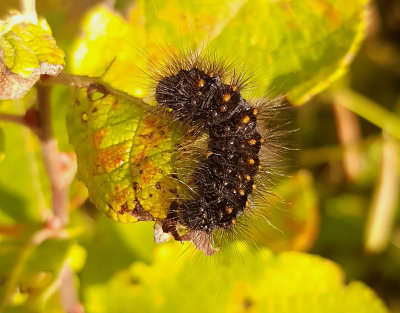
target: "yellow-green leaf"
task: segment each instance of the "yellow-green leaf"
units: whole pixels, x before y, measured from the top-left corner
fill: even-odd
[[[306,170],[300,170],[278,184],[273,190],[273,194],[279,195],[279,198],[275,196],[269,197],[268,201],[261,199],[257,204],[259,209],[265,216],[268,222],[263,219],[256,219],[254,222],[256,231],[254,232],[253,237],[256,242],[265,246],[274,251],[290,250],[307,251],[312,245],[318,232],[319,226],[319,209],[317,193],[315,189],[312,174]]]
[[[79,177],[87,185],[90,197],[97,207],[113,219],[126,223],[157,218],[164,218],[169,210],[170,202],[176,192],[177,184],[171,176],[175,172],[176,162],[175,144],[182,135],[173,122],[166,116],[147,111],[146,106],[140,99],[127,99],[103,92],[93,92],[89,90],[79,90],[77,100],[69,109],[68,120],[69,134],[78,156]]]
[[[133,263],[130,268],[115,274],[109,281],[89,286],[84,290],[86,308],[90,312],[105,312],[116,311],[122,313],[131,311],[131,303],[135,304],[135,310],[142,312],[208,312],[211,307],[213,312],[307,313],[348,313],[359,312],[384,313],[389,312],[373,291],[361,282],[352,282],[346,286],[343,271],[334,263],[321,257],[295,252],[284,252],[276,256],[263,248],[258,254],[239,246],[238,251],[242,255],[231,254],[218,262],[211,262],[204,258],[193,259],[190,253],[181,254],[177,244],[158,246],[155,251],[155,262],[150,265],[139,262]]]
[[[29,18],[19,14],[14,14],[6,20],[0,22],[0,99],[18,99],[24,96],[32,87],[40,77],[40,75],[56,75],[60,73],[64,66],[64,52],[58,48],[54,39],[51,34],[51,31],[46,21],[42,19],[37,22],[33,21]]]
[[[184,50],[190,48],[201,49],[215,54],[217,58],[233,60],[234,65],[244,65],[249,71],[254,73],[251,95],[272,97],[286,93],[294,103],[300,104],[329,85],[334,80],[343,74],[357,51],[365,32],[365,8],[367,0],[347,1],[343,0],[271,1],[252,0],[218,1],[193,1],[161,0],[147,1],[139,0],[127,21],[101,7],[95,8],[84,20],[85,36],[77,43],[72,66],[75,73],[102,77],[107,83],[138,97],[143,97],[149,90],[143,82],[149,79],[143,72],[148,72],[149,60],[155,61],[173,49]]]
[[[0,162],[4,159],[5,153],[4,154],[5,146],[5,137],[4,132],[2,128],[0,128]]]

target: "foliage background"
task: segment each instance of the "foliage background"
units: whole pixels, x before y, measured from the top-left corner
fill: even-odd
[[[41,225],[51,198],[49,184],[41,158],[39,145],[34,135],[20,126],[1,123],[0,128],[0,149],[4,148],[6,156],[0,166],[0,258],[1,295],[7,292],[7,277],[19,271],[18,279],[10,292],[12,305],[7,305],[4,312],[64,312],[66,305],[59,299],[67,297],[59,287],[64,261],[68,262],[72,270],[77,293],[87,312],[130,312],[208,310],[279,312],[310,312],[337,302],[345,303],[343,313],[364,303],[372,313],[385,310],[370,290],[375,292],[392,312],[400,312],[400,240],[398,188],[388,194],[387,179],[394,187],[399,178],[399,133],[387,126],[389,120],[398,118],[400,113],[400,7],[397,1],[377,0],[371,6],[367,37],[345,77],[298,109],[293,117],[299,130],[293,139],[299,149],[290,156],[294,164],[287,170],[289,175],[277,188],[288,204],[277,204],[271,218],[280,231],[265,229],[268,236],[257,238],[260,244],[279,253],[275,255],[263,248],[262,252],[252,252],[239,245],[240,256],[234,251],[209,260],[176,242],[157,246],[153,243],[151,223],[119,224],[99,214],[87,199],[87,192],[82,183],[75,181],[71,184],[69,208],[68,239],[49,239],[31,250],[30,241]],[[71,57],[80,29],[80,20],[97,1],[78,1],[44,0],[37,3],[37,12],[48,20],[59,47]],[[58,85],[52,92],[54,131],[61,151],[73,151],[67,136],[65,117],[67,105],[71,100],[71,90]],[[22,100],[0,102],[1,112],[23,113],[33,103],[35,95],[33,91]],[[11,7],[18,8],[19,2],[5,0],[0,7],[0,15],[5,16]],[[130,1],[115,1],[118,10],[125,10],[131,5]],[[385,164],[390,164],[392,175],[384,175]],[[78,312],[83,308],[72,304],[70,312]],[[386,218],[380,219],[373,212],[383,213]],[[310,255],[283,251],[307,251]],[[365,286],[353,281],[361,281],[372,289]],[[378,199],[383,196],[383,205]]]

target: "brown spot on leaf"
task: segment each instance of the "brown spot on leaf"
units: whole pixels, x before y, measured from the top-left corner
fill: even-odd
[[[102,169],[104,172],[109,173],[128,161],[130,148],[130,144],[131,143],[127,142],[122,144],[111,146],[107,148],[98,151],[96,157],[96,170]]]
[[[108,129],[107,128],[103,128],[101,129],[100,129],[95,132],[94,131],[93,138],[94,147],[96,150],[100,149],[101,144],[104,138],[108,131]]]

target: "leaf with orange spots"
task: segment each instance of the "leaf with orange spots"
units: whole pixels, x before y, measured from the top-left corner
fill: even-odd
[[[87,90],[83,89],[77,92],[77,101],[71,105],[68,116],[68,123],[71,142],[75,147],[78,158],[79,177],[87,185],[90,198],[98,208],[112,218],[125,223],[166,217],[172,196],[171,189],[176,188],[175,180],[170,175],[175,172],[175,164],[176,160],[175,143],[180,133],[175,127],[173,122],[165,116],[154,114],[147,111],[145,103],[138,99],[118,97],[102,89],[96,91],[94,87]]]

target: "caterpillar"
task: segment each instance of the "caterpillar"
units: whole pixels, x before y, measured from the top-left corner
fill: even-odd
[[[205,152],[196,163],[196,168],[192,171],[191,180],[195,193],[193,197],[185,199],[176,198],[171,203],[167,217],[159,224],[160,231],[171,234],[178,241],[191,240],[198,249],[210,254],[216,252],[213,234],[221,230],[225,233],[234,229],[240,217],[251,211],[249,198],[254,194],[262,168],[260,151],[267,137],[272,139],[270,147],[275,147],[276,133],[266,131],[263,137],[259,126],[259,107],[270,105],[266,99],[256,102],[248,101],[243,97],[242,92],[248,81],[246,75],[236,70],[229,71],[234,66],[222,61],[218,62],[213,58],[202,57],[193,53],[183,57],[173,57],[162,67],[156,70],[154,98],[157,104],[167,109],[168,113],[178,122],[195,130],[191,132],[193,140],[202,135],[207,136]],[[179,231],[181,225],[189,231],[182,235]],[[271,170],[271,164],[267,164],[268,169]]]

